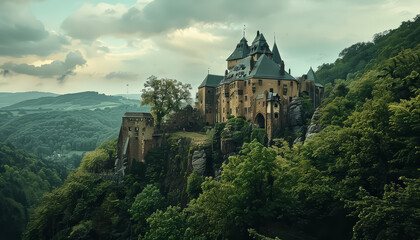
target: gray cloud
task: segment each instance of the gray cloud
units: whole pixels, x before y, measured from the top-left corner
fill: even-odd
[[[252,0],[230,1],[217,0],[209,1],[179,0],[175,1],[171,0],[156,0],[149,3],[142,9],[137,6],[126,8],[116,5],[98,5],[94,6],[89,4],[85,5],[63,21],[62,28],[72,37],[88,40],[93,40],[99,37],[107,35],[122,35],[139,34],[142,36],[149,36],[161,33],[170,30],[184,28],[194,23],[200,22],[215,23],[221,23],[234,21],[246,17],[250,21],[261,17],[258,13],[262,13],[266,16],[283,11],[286,1],[269,0],[259,3]]]
[[[75,75],[74,69],[78,66],[82,66],[87,62],[79,51],[74,52],[69,52],[66,57],[65,61],[56,60],[48,64],[44,64],[38,67],[33,65],[25,64],[15,64],[10,62],[3,64],[0,68],[3,69],[3,72],[7,72],[12,71],[16,73],[28,75],[35,76],[42,78],[52,78],[56,77],[58,81],[63,82],[67,76],[71,75]]]
[[[136,80],[138,78],[138,74],[130,72],[124,72],[118,71],[120,72],[112,72],[108,73],[105,77],[107,79],[114,79],[131,80]]]
[[[15,56],[20,57],[26,55],[33,54],[41,56],[46,56],[54,52],[61,50],[63,45],[69,44],[67,38],[61,35],[47,31],[44,26],[43,23],[36,19],[29,8],[26,1],[22,0],[18,1],[4,1],[0,1],[0,56]]]

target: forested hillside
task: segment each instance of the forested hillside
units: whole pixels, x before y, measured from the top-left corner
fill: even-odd
[[[319,66],[316,73],[318,78],[322,84],[332,83],[337,79],[350,80],[360,76],[375,67],[375,65],[391,57],[395,56],[404,49],[408,49],[416,47],[419,42],[420,44],[420,14],[412,21],[403,22],[399,28],[385,31],[381,33],[375,34],[372,42],[359,42],[345,49],[339,54],[339,58],[333,63],[327,63]]]
[[[43,194],[52,190],[52,189],[61,185],[67,175],[66,169],[59,165],[48,162],[37,157],[15,148],[8,144],[0,143],[0,230],[2,239],[20,239],[21,235],[30,216],[39,202]]]
[[[162,148],[155,148],[148,154],[145,164],[140,163],[133,167],[132,173],[120,179],[113,174],[113,164],[116,152],[116,142],[107,142],[93,152],[86,154],[79,168],[69,176],[63,186],[46,195],[32,217],[24,235],[24,239],[150,239],[363,239],[417,239],[420,235],[420,137],[420,40],[409,33],[420,27],[420,21],[417,17],[413,22],[404,22],[399,29],[376,39],[375,48],[378,52],[388,52],[392,55],[373,55],[360,72],[351,56],[339,58],[330,68],[332,72],[341,73],[324,82],[331,83],[321,107],[321,117],[318,123],[322,125],[323,130],[307,141],[292,146],[282,139],[274,140],[271,146],[267,147],[263,129],[251,129],[243,118],[232,118],[226,123],[218,124],[208,131],[206,144],[198,145],[196,140],[170,134]],[[201,175],[193,172],[191,156],[196,149],[201,149],[209,155],[208,169],[214,170]],[[240,151],[225,161],[220,152],[220,137],[229,134],[238,146],[242,146]],[[388,39],[407,28],[412,29],[404,35],[395,35],[407,44],[403,47]],[[363,55],[367,50],[363,48],[356,48],[351,51],[356,55]],[[353,77],[344,78],[355,71]],[[223,161],[220,173],[218,166]]]

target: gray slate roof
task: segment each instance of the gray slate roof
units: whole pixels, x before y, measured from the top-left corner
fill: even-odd
[[[254,68],[250,72],[251,66],[252,56],[249,56],[239,61],[231,70],[228,75],[223,78],[220,84],[228,84],[234,81],[239,80],[243,80],[251,78],[260,78],[282,80],[297,80],[285,71],[283,76],[281,75],[280,66],[273,61],[264,54],[259,57],[259,58],[254,64]]]
[[[281,75],[280,66],[270,59],[265,55],[261,55],[255,64],[254,68],[249,75],[249,78],[263,78],[268,79],[289,80],[295,80],[296,82],[296,79],[286,72],[284,72],[284,75]]]
[[[315,83],[315,86],[318,87],[323,87],[321,88],[325,87],[323,85],[319,83]]]
[[[220,84],[221,80],[225,77],[218,75],[208,74],[201,84],[200,84],[199,88],[204,87],[216,87]]]
[[[248,55],[250,51],[249,47],[247,43],[247,40],[243,37],[237,45],[234,51],[233,52],[226,60],[227,61],[235,60],[244,58]]]
[[[248,77],[248,75],[250,71],[251,66],[250,65],[252,58],[251,56],[248,56],[239,61],[223,79],[220,83],[221,84],[227,84],[232,82],[236,80],[243,80]]]
[[[271,54],[273,52],[271,52],[268,44],[262,33],[257,33],[257,35],[255,39],[254,39],[250,48],[250,51],[249,55],[254,55],[252,54],[259,53],[263,54],[267,53]]]

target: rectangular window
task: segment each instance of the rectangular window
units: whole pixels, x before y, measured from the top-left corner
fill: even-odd
[[[283,87],[283,95],[287,95],[287,84],[284,84]]]
[[[238,90],[238,95],[243,95],[243,90]]]
[[[278,86],[282,85],[281,84],[281,81],[279,79],[278,81]]]
[[[244,113],[247,114],[247,108],[244,108]]]
[[[262,86],[262,80],[258,80],[259,87],[260,86]]]
[[[291,81],[290,86],[293,87],[293,81]]]
[[[245,96],[245,101],[247,101],[247,96]]]
[[[247,83],[248,82],[244,81],[244,87],[246,87]]]
[[[273,93],[273,88],[270,88],[270,92]]]
[[[248,80],[248,85],[251,85],[251,80]]]
[[[257,87],[252,87],[253,94],[254,92],[255,94],[256,88]]]

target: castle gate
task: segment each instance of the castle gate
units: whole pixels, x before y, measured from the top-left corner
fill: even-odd
[[[255,118],[254,124],[255,122],[259,127],[260,128],[265,128],[265,120],[264,116],[260,113],[259,112]]]

